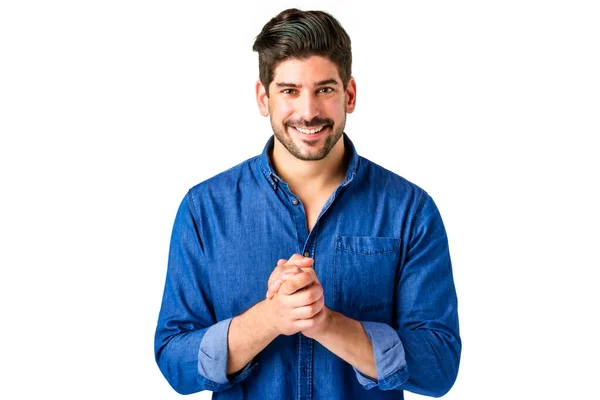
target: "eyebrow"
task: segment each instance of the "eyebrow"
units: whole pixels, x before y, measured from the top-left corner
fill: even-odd
[[[315,86],[334,85],[339,85],[339,82],[335,79],[331,78],[329,79],[323,80],[316,83]],[[276,85],[278,87],[286,87],[301,88],[301,85],[298,85],[293,83],[281,82],[277,82]]]

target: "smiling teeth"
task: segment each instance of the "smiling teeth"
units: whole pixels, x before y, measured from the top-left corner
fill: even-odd
[[[324,125],[320,127],[315,129],[308,130],[302,129],[298,127],[293,127],[297,130],[302,133],[307,134],[314,134],[319,132],[326,126]]]

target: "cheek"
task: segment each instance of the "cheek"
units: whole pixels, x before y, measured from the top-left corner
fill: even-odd
[[[327,116],[338,120],[343,119],[346,112],[345,109],[345,103],[343,102],[335,101],[337,102],[332,102],[327,104],[327,106],[324,110]]]
[[[271,114],[275,117],[284,118],[284,119],[290,117],[294,112],[294,108],[292,102],[280,101],[273,101],[270,105]]]

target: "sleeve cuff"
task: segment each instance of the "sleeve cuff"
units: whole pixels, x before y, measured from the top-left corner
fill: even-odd
[[[241,381],[247,377],[256,364],[254,359],[249,362],[242,370],[232,376],[227,376],[228,352],[228,332],[232,317],[231,318],[221,321],[207,329],[200,344],[198,355],[198,372],[200,376],[200,380],[204,382],[208,389],[214,391],[221,391],[226,389]]]
[[[356,377],[360,384],[366,389],[377,387],[382,390],[392,390],[405,383],[409,377],[407,368],[404,348],[395,330],[388,325],[383,323],[360,321],[372,344],[373,348],[376,368],[379,379],[377,380],[365,375],[355,368]]]

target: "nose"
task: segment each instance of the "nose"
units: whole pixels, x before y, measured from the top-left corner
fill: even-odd
[[[308,93],[301,97],[299,107],[297,111],[300,116],[306,121],[310,121],[319,114],[320,109],[320,105],[319,100],[315,94]]]

